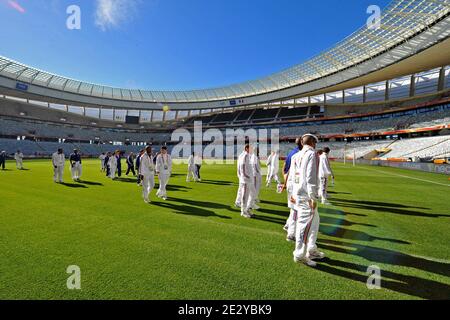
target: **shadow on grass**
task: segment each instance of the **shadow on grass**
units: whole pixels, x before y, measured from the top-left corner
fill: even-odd
[[[83,185],[98,186],[103,186],[103,184],[102,183],[89,181],[80,180],[79,182],[78,180],[78,183]]]
[[[321,225],[320,228],[320,232],[325,235],[342,239],[356,240],[361,241],[367,241],[371,242],[377,240],[385,241],[394,243],[403,244],[412,244],[406,241],[397,239],[391,238],[380,237],[372,236],[366,232],[348,229],[337,226]]]
[[[436,261],[414,256],[392,250],[381,248],[335,240],[323,239],[319,239],[318,242],[322,248],[336,252],[358,256],[375,263],[379,263],[408,267],[445,276],[450,278],[450,263]]]
[[[88,187],[82,184],[72,183],[59,183],[62,185],[66,187],[73,188],[88,188]]]
[[[232,182],[228,181],[214,180],[202,180],[202,181],[198,183],[207,184],[209,184],[223,186],[228,186],[237,185],[237,183]]]
[[[338,199],[330,199],[334,206],[342,207],[359,209],[376,211],[404,215],[426,217],[434,218],[445,217],[450,217],[450,214],[437,214],[421,212],[408,209],[408,208],[417,209],[422,209],[426,210],[426,208],[416,207],[410,207],[399,204],[394,204],[381,202],[363,201],[352,200]]]
[[[332,217],[321,215],[320,218],[320,223],[332,225],[346,226],[350,226],[357,225],[369,227],[376,228],[376,226],[372,224],[370,224],[355,222],[349,221],[345,219]]]
[[[286,209],[287,205],[287,201],[283,203],[284,202],[279,202],[264,200],[259,201],[263,204],[267,204],[271,205],[280,206]]]
[[[194,200],[175,198],[170,198],[171,201],[181,203],[187,205],[204,208],[215,209],[221,209],[231,211],[233,212],[240,211],[230,206],[218,203],[212,202]]]
[[[385,270],[381,270],[381,286],[382,288],[409,295],[425,299],[447,299],[450,295],[450,286],[433,280],[425,279],[410,275],[405,275]],[[326,258],[319,263],[315,269],[362,283],[367,283],[368,275],[364,274],[360,274],[366,272],[368,266],[332,259]]]
[[[341,192],[331,191],[327,191],[328,194],[341,194],[350,195],[353,193],[345,192]]]
[[[231,217],[219,215],[217,214],[213,211],[197,207],[190,206],[184,205],[178,205],[171,202],[153,202],[150,204],[157,206],[168,209],[177,214],[181,214],[198,216],[205,217],[216,217],[224,219],[231,219]]]

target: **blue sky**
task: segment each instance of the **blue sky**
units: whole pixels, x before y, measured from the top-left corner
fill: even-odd
[[[129,88],[171,90],[194,89],[221,86],[262,77],[306,60],[342,39],[363,25],[369,16],[366,12],[368,6],[374,4],[384,8],[391,0],[324,0],[320,1],[278,0],[0,0],[0,55],[55,73],[77,79],[96,83]],[[66,25],[66,8],[73,3],[81,8],[81,30],[67,30]]]

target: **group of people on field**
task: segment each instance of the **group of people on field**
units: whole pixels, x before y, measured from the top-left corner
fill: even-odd
[[[24,170],[23,163],[24,154],[19,150],[17,150],[17,151],[13,156],[16,163],[16,168],[19,170]],[[8,157],[6,151],[1,151],[0,154],[0,167],[2,170],[6,170],[6,161]]]
[[[307,134],[296,140],[296,146],[288,155],[283,169],[284,179],[284,184],[280,183],[278,176],[279,164],[279,157],[278,152],[272,152],[267,161],[267,187],[274,179],[278,184],[277,188],[279,192],[287,191],[287,205],[290,210],[289,217],[284,227],[287,234],[287,241],[296,243],[293,254],[295,262],[301,262],[311,266],[316,266],[315,260],[324,258],[325,254],[319,251],[316,244],[320,221],[318,210],[318,202],[328,206],[328,197],[327,190],[330,177],[334,180],[334,176],[328,156],[331,150],[327,147],[322,150],[315,150],[319,139],[311,134]],[[252,210],[258,210],[259,193],[262,179],[258,148],[254,150],[248,143],[238,158],[237,169],[237,174],[239,181],[239,186],[236,199],[236,206],[241,207],[241,217],[250,218],[256,216]]]
[[[284,229],[287,234],[286,241],[295,242],[295,247],[293,254],[295,262],[302,262],[310,266],[316,266],[315,260],[324,258],[325,254],[319,251],[316,244],[320,221],[318,210],[318,202],[328,206],[328,195],[327,190],[330,179],[334,182],[334,175],[328,157],[331,149],[315,150],[319,139],[311,134],[306,134],[296,140],[296,146],[287,156],[283,169],[284,183],[282,184],[278,176],[279,168],[279,151],[273,151],[266,160],[267,168],[266,186],[270,186],[273,180],[277,183],[277,192],[287,191],[287,206],[290,211]],[[137,184],[142,187],[142,195],[144,202],[151,203],[150,195],[155,185],[155,177],[159,177],[159,188],[155,196],[167,201],[167,188],[172,172],[172,159],[165,145],[157,154],[153,154],[151,145],[139,151],[136,157],[132,152],[126,158],[127,170],[125,175],[133,174],[137,179]],[[235,205],[241,209],[241,217],[251,218],[255,216],[254,210],[260,209],[258,204],[262,181],[262,173],[259,155],[259,149],[247,144],[237,160],[237,174],[239,181]],[[121,160],[124,156],[124,152],[116,151],[101,154],[99,158],[101,162],[101,171],[106,173],[107,177],[113,180],[121,176]],[[52,156],[52,162],[54,173],[53,180],[57,183],[63,183],[64,168],[66,161],[63,149],[59,148]],[[201,181],[200,170],[203,159],[193,153],[188,159],[188,164],[186,181]],[[82,157],[76,148],[69,158],[72,180],[81,182],[82,168]],[[23,153],[19,150],[13,155],[18,169],[23,169]],[[0,154],[0,168],[4,168],[6,160],[6,154],[3,150]]]

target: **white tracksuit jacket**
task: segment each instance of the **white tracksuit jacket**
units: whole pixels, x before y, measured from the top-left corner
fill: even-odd
[[[144,153],[141,157],[139,169],[139,173],[142,177],[143,197],[145,201],[149,201],[149,195],[152,190],[154,187],[154,180],[155,166],[153,161],[153,157],[148,155],[147,153]]]
[[[57,182],[63,182],[63,177],[65,161],[65,157],[64,153],[60,154],[59,155],[56,151],[52,156],[52,162],[54,169],[54,181]]]
[[[166,197],[167,193],[166,189],[172,170],[172,160],[170,155],[168,154],[162,155],[164,154],[159,154],[156,159],[156,172],[158,173],[159,179],[159,188],[157,194],[160,197]]]
[[[296,246],[293,254],[299,260],[309,253],[317,249],[316,242],[319,229],[320,220],[317,208],[312,210],[309,201],[312,200],[317,201],[318,195],[318,174],[319,160],[316,152],[311,146],[305,146],[295,161],[295,174],[292,194],[296,201],[294,208],[297,212],[297,221],[295,233],[296,241]]]
[[[237,168],[237,173],[239,180],[240,187],[239,188],[238,193],[240,196],[241,213],[246,215],[251,206],[253,201],[252,199],[254,185],[254,176],[250,159],[251,155],[245,151],[241,153],[238,159]]]

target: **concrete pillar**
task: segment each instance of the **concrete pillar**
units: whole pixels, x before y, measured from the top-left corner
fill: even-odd
[[[412,97],[415,95],[415,86],[416,78],[414,74],[412,75],[411,76],[410,91],[409,96]]]
[[[438,87],[437,91],[443,91],[445,87],[445,67],[442,67],[440,70],[439,74]]]

